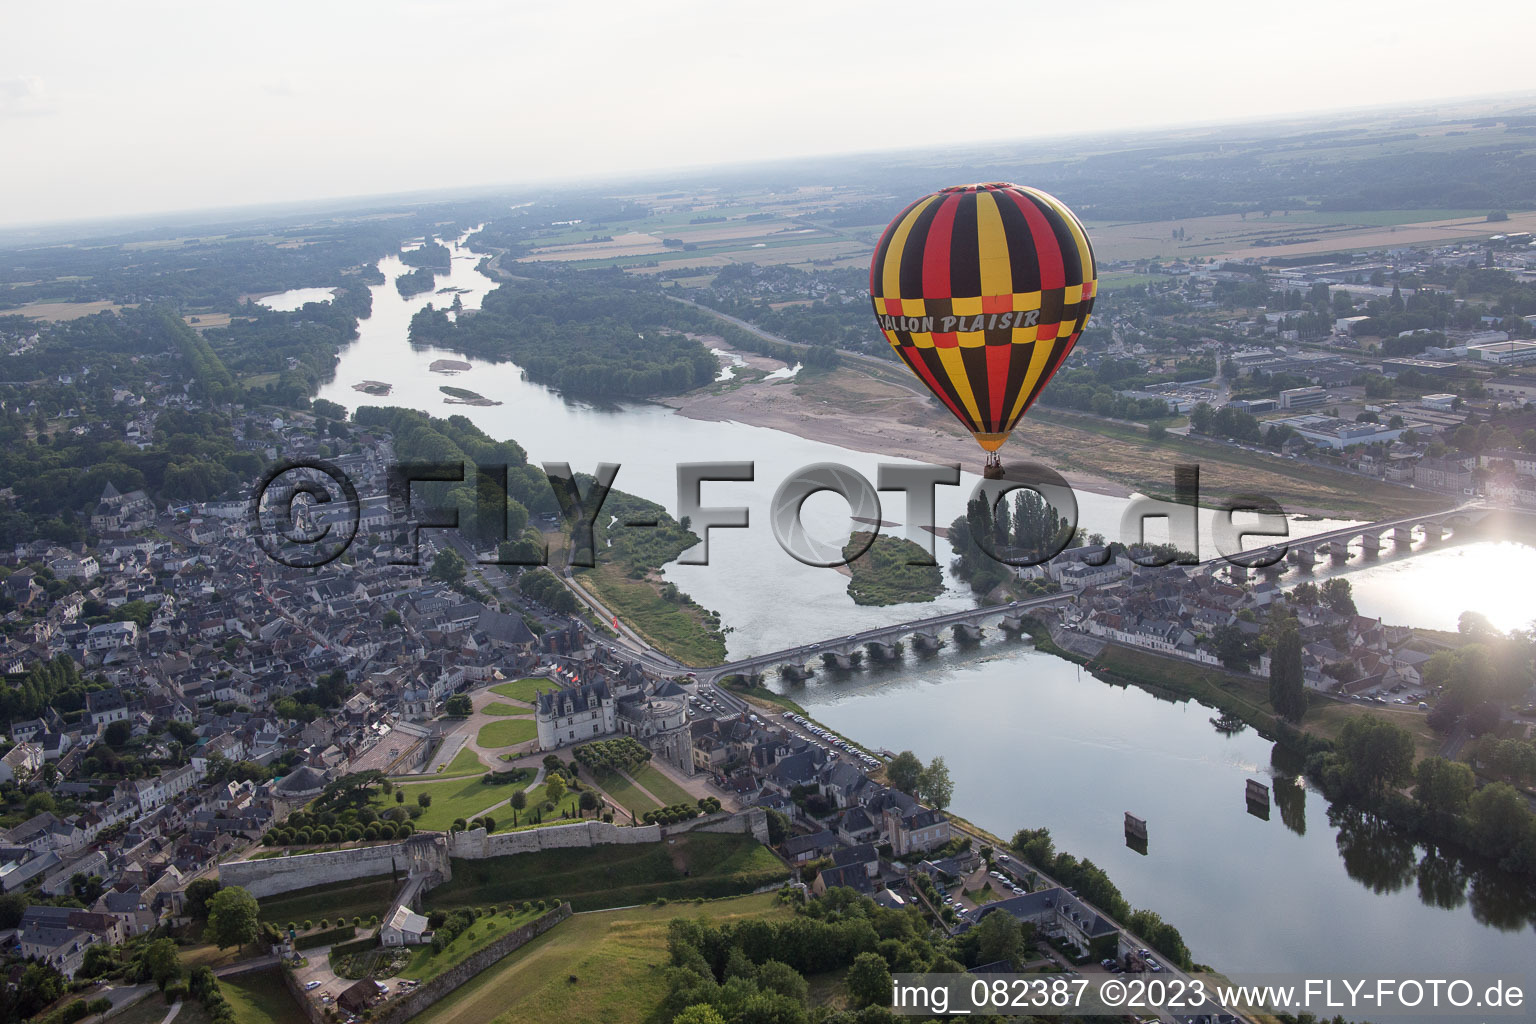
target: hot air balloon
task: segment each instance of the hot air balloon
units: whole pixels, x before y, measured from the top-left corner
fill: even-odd
[[[984,183],[945,188],[913,202],[892,221],[880,239],[871,262],[870,293],[879,325],[898,356],[967,428],[987,454],[985,476],[995,478],[1003,475],[998,449],[1071,351],[1088,319],[1096,291],[1096,269],[1091,245],[1081,221],[1059,200],[1039,190],[1010,183]]]

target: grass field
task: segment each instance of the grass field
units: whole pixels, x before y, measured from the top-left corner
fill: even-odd
[[[688,804],[696,803],[698,798],[689,793],[659,770],[653,765],[647,764],[632,774],[634,779],[654,796],[662,800],[665,805]]]
[[[532,911],[525,913],[507,908],[498,908],[501,912],[491,917],[479,917],[471,927],[459,935],[440,953],[434,955],[430,945],[415,948],[408,966],[398,973],[398,977],[428,981],[458,964],[514,929],[537,919],[544,912]]]
[[[559,689],[559,685],[550,680],[541,678],[525,678],[497,684],[490,688],[491,692],[532,706],[539,693],[550,692]]]
[[[703,621],[700,609],[680,602],[664,600],[657,586],[649,582],[629,579],[619,566],[604,564],[579,574],[577,583],[590,591],[628,625],[659,649],[685,664],[696,666],[718,664],[725,659],[726,650],[723,635]]]
[[[302,1024],[306,1019],[276,971],[272,970],[220,980],[220,988],[233,1009],[236,1024]]]
[[[520,949],[415,1018],[423,1024],[568,1024],[580,1021],[600,1021],[604,1024],[640,1024],[651,1019],[667,990],[662,967],[667,961],[666,940],[668,922],[677,917],[702,917],[716,922],[753,917],[785,917],[791,913],[771,892],[692,905],[639,907],[627,910],[576,915]]]
[[[519,703],[509,703],[496,701],[488,704],[480,709],[481,713],[493,716],[511,716],[526,717],[531,713],[531,706]]]
[[[471,819],[493,805],[506,802],[517,788],[516,784],[491,785],[484,782],[481,775],[429,783],[402,784],[398,788],[404,791],[406,805],[414,805],[419,795],[425,793],[431,796],[431,804],[414,823],[417,829],[443,831],[457,818]],[[381,793],[376,793],[371,801],[379,811],[395,806],[393,796],[386,797]]]
[[[563,823],[561,815],[567,811],[575,819],[579,805],[579,793],[567,791],[554,809],[542,811],[544,825]],[[527,810],[520,816],[524,818],[519,827],[528,825],[527,815],[537,809],[542,808],[547,799],[547,785],[541,784],[527,791]],[[511,824],[510,809],[502,808],[495,814],[501,831]]]
[[[169,1009],[160,993],[153,992],[111,1017],[113,1024],[160,1024]],[[177,1013],[176,1022],[180,1024],[210,1024],[211,1020],[201,1003],[194,1000],[184,1000],[182,1007]],[[61,1007],[79,997],[73,994],[69,994],[42,1013],[37,1014],[39,1019],[55,1008]]]
[[[505,718],[490,723],[482,727],[477,735],[477,745],[488,748],[506,747],[524,743],[535,738],[537,734],[535,722],[530,716],[529,717]]]
[[[641,821],[646,811],[658,809],[662,805],[651,799],[641,792],[627,776],[617,773],[602,777],[598,784],[605,792],[633,815],[636,821]]]
[[[438,772],[427,774],[390,776],[391,781],[395,783],[430,780],[439,781],[461,776],[482,774],[488,769],[476,753],[466,747],[458,752],[453,759]]]
[[[260,918],[281,928],[291,921],[302,925],[303,921],[310,920],[362,917],[366,920],[375,915],[383,915],[388,909],[398,887],[390,875],[378,875],[302,889],[276,896],[260,898]]]
[[[535,899],[563,899],[579,911],[647,903],[660,896],[672,899],[737,895],[787,877],[788,871],[772,853],[749,836],[695,833],[677,836],[675,842],[553,850],[482,860],[453,860],[453,879],[425,895],[426,903],[433,908],[496,904]]]

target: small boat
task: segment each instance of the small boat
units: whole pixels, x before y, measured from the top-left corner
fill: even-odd
[[[1243,731],[1246,727],[1246,723],[1238,717],[1229,713],[1225,713],[1219,718],[1213,717],[1208,720],[1220,733],[1233,734]]]

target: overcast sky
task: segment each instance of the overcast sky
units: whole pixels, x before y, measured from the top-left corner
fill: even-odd
[[[0,225],[422,189],[611,176],[629,171],[1216,121],[1531,90],[1536,80],[1513,44],[1533,37],[1536,4],[1403,0],[1299,0],[1263,5],[1231,2],[953,3],[645,0],[521,3],[514,0],[267,0],[263,3],[69,2],[7,2],[0,16]]]

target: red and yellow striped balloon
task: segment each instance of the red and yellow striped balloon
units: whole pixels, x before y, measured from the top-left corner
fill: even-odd
[[[898,356],[974,435],[983,449],[995,453],[1071,351],[1088,319],[1096,290],[1096,269],[1091,245],[1082,223],[1061,201],[1039,190],[1008,183],[986,183],[945,188],[911,204],[892,221],[878,243],[871,264],[870,290],[876,319]]]

